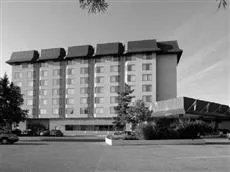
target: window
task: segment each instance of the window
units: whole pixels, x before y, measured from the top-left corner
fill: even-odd
[[[74,99],[72,98],[67,98],[66,101],[66,105],[73,105],[74,103]]]
[[[102,107],[96,107],[95,109],[95,113],[98,114],[103,114],[104,112],[104,108]]]
[[[96,77],[96,78],[95,82],[98,83],[103,83],[104,81],[104,77],[103,76],[100,76]]]
[[[40,80],[40,86],[47,86],[48,84],[48,80]]]
[[[142,77],[142,81],[152,81],[152,74],[143,74]]]
[[[87,107],[81,107],[80,110],[80,114],[88,114],[89,112],[89,108]]]
[[[59,95],[60,93],[60,89],[52,89],[52,95]]]
[[[80,88],[80,93],[83,94],[88,94],[89,90],[89,88],[87,87],[84,87]]]
[[[66,94],[70,95],[74,95],[75,90],[73,89],[69,89],[71,88],[67,89],[66,90]]]
[[[53,85],[60,85],[61,81],[61,79],[53,79]]]
[[[130,64],[128,65],[127,66],[127,71],[135,71],[135,64]]]
[[[41,97],[42,96],[46,96],[48,92],[47,90],[41,89],[40,92]]]
[[[67,63],[67,65],[75,65],[76,63],[76,62],[72,60],[68,60]]]
[[[59,115],[59,108],[53,108],[52,110],[53,114],[57,115],[58,113]]]
[[[88,102],[88,97],[81,97],[80,99],[80,103],[83,104],[87,104]]]
[[[89,78],[87,77],[81,77],[80,80],[80,84],[88,84],[89,80]]]
[[[89,68],[87,67],[83,67],[81,68],[80,69],[80,74],[88,74],[89,72]]]
[[[88,59],[84,59],[82,58],[80,62],[82,64],[88,64],[89,62],[89,60]]]
[[[41,67],[49,67],[49,64],[47,63],[41,63]]]
[[[72,68],[68,68],[67,71],[67,75],[73,75],[73,69]]]
[[[110,72],[119,72],[120,70],[120,66],[118,65],[112,65],[114,66],[110,66]]]
[[[48,100],[46,99],[40,99],[39,101],[40,105],[47,105],[48,104]]]
[[[28,64],[22,64],[22,68],[28,68]]]
[[[152,96],[150,95],[144,95],[146,96],[142,96],[142,100],[145,102],[152,102]]]
[[[54,69],[53,72],[53,76],[60,76],[61,74],[61,69]]]
[[[26,101],[26,105],[31,106],[33,105],[33,100],[31,99],[27,99]]]
[[[103,97],[95,97],[95,104],[98,104],[103,103],[104,99]]]
[[[59,105],[59,98],[53,98],[52,100],[52,104],[55,105]]]
[[[22,73],[18,72],[15,72],[14,74],[14,78],[17,79],[22,78]]]
[[[104,87],[99,86],[95,87],[95,93],[103,93],[103,88]]]
[[[27,86],[33,87],[33,81],[28,81],[27,84]]]
[[[67,85],[73,85],[74,83],[74,79],[70,78],[67,78]]]
[[[136,59],[136,57],[134,56],[128,56],[127,58],[126,56],[126,61],[135,61]]]
[[[105,62],[105,58],[99,57],[98,56],[95,60],[96,63],[100,63]]]
[[[66,108],[66,110],[65,110],[67,115],[70,114],[74,114],[74,109],[72,108]]]
[[[47,77],[48,75],[48,71],[46,70],[42,70],[40,75],[43,77]]]
[[[110,103],[118,103],[118,97],[117,96],[114,96],[110,97]]]
[[[111,57],[110,60],[114,62],[119,61],[119,58],[117,57]]]
[[[26,93],[27,96],[33,96],[33,90],[27,90]]]
[[[40,114],[43,115],[47,114],[47,109],[40,109]]]
[[[110,107],[110,114],[116,114],[117,112],[116,108],[118,107],[114,106],[112,107]]]
[[[150,63],[146,63],[148,64],[142,64],[142,70],[145,71],[152,70],[152,64]]]
[[[150,54],[146,55],[144,55],[143,58],[143,60],[151,60],[152,59],[152,55]]]
[[[110,76],[110,82],[120,82],[120,76],[116,75],[117,76]]]
[[[134,82],[136,80],[135,75],[128,75],[127,77],[127,81],[130,82]]]
[[[120,88],[118,87],[120,86],[111,86],[110,88],[110,92],[113,93],[118,93]]]
[[[102,66],[97,66],[96,69],[96,73],[103,73],[104,71],[104,67]]]
[[[151,92],[152,90],[152,85],[142,85],[142,92]]]
[[[33,71],[28,71],[27,74],[27,78],[32,78],[33,76]]]

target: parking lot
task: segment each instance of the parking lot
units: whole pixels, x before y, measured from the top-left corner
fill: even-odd
[[[0,171],[3,172],[79,172],[99,172],[111,171],[134,172],[138,171],[145,172],[150,172],[154,171],[159,172],[171,171],[180,172],[196,172],[201,171],[206,172],[226,172],[230,170],[230,144],[194,145],[175,145],[135,146],[116,146],[112,147],[107,145],[103,142],[99,142],[69,141],[49,141],[25,140],[16,143],[13,145],[0,145]]]

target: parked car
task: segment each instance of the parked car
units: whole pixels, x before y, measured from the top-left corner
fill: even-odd
[[[50,136],[63,136],[63,133],[59,130],[54,130],[56,129],[50,131]]]
[[[25,130],[21,132],[21,136],[37,136],[38,134],[34,131],[30,129],[26,130]]]
[[[42,130],[44,131],[40,131],[39,135],[42,136],[49,136],[50,135],[50,131],[48,130]]]
[[[16,129],[12,130],[12,133],[18,135],[16,136],[21,136],[22,131],[19,129]]]
[[[0,143],[3,144],[10,144],[8,143],[12,144],[18,141],[19,139],[17,135],[12,133],[12,132],[4,130],[0,130]]]

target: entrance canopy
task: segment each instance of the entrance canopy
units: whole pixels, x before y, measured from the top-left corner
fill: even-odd
[[[177,116],[189,117],[211,119],[230,120],[230,107],[226,105],[216,103],[212,102],[195,99],[186,97],[178,97],[178,98],[162,101],[155,102],[153,105],[153,116],[156,117],[179,117]]]

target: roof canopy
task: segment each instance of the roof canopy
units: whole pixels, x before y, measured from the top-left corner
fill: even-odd
[[[41,51],[41,55],[38,60],[40,61],[55,60],[63,60],[64,56],[65,58],[66,53],[64,49],[65,48],[53,48],[51,49],[42,49]]]
[[[226,105],[216,103],[212,102],[195,99],[186,97],[180,97],[178,98],[156,102],[153,106],[154,111],[153,116],[177,116],[182,114],[186,116],[187,115],[193,115],[204,118],[209,119],[207,118],[224,119],[229,119],[230,121],[230,107]]]
[[[90,45],[85,45],[81,46],[76,46],[68,47],[68,53],[66,57],[65,58],[65,59],[69,59],[83,57],[92,57],[92,56],[94,52],[94,48]]]
[[[19,63],[26,62],[40,62],[50,60],[66,60],[76,58],[97,58],[101,56],[119,56],[132,54],[139,53],[146,53],[169,54],[177,54],[177,61],[178,63],[182,54],[182,50],[179,47],[177,41],[172,41],[158,42],[154,39],[149,39],[151,40],[129,41],[127,44],[127,49],[125,54],[125,48],[123,44],[119,42],[101,44],[97,44],[96,48],[96,52],[94,55],[94,50],[93,46],[89,45],[76,46],[68,47],[68,51],[67,56],[64,48],[43,49],[42,48],[40,58],[37,50],[27,51],[13,52],[11,57],[9,61],[6,62],[9,64]]]
[[[38,51],[34,50],[30,50],[32,51],[25,51],[13,52],[11,56],[10,60],[7,61],[8,64],[13,64],[26,62],[29,63],[27,62],[31,63],[30,62],[32,63],[36,61],[38,59],[39,55]]]

